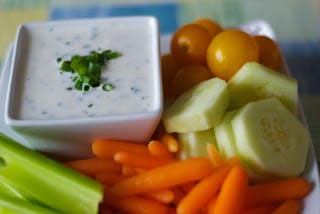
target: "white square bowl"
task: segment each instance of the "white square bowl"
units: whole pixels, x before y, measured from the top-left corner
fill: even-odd
[[[154,17],[144,16],[134,17],[116,17],[110,18],[41,22],[24,24],[19,27],[13,47],[13,54],[10,72],[4,113],[5,123],[19,135],[26,139],[32,148],[49,154],[72,157],[84,157],[90,154],[90,143],[95,138],[104,138],[145,142],[150,138],[160,119],[163,107],[160,65],[159,34],[157,21]],[[96,87],[86,92],[80,91],[73,88],[73,81],[70,73],[61,72],[59,63],[57,59],[69,60],[74,55],[86,55],[93,51],[101,51],[110,50],[120,52],[122,56],[108,61],[102,72],[102,80],[112,84],[116,88],[107,92],[100,87]]]

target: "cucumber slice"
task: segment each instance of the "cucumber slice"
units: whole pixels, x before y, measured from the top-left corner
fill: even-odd
[[[216,135],[217,146],[221,155],[226,159],[228,158],[237,156],[237,148],[236,148],[234,136],[232,128],[231,123],[232,118],[236,115],[237,111],[235,109],[234,111],[230,111],[226,112],[222,120],[218,125],[214,127],[215,137]]]
[[[221,123],[214,127],[214,130],[218,149],[223,158],[226,159],[233,157],[239,157],[240,159],[241,165],[246,168],[246,172],[247,171],[251,181],[258,181],[265,180],[265,176],[259,174],[247,164],[247,162],[244,158],[240,156],[238,152],[231,123],[232,119],[234,118],[238,111],[234,110],[235,111],[230,111],[226,112]]]
[[[311,140],[310,134],[298,118],[294,115],[276,98],[271,98],[249,103],[244,106],[231,121],[235,140],[238,152],[242,159],[253,169],[260,174],[267,176],[284,177],[294,177],[300,175],[303,171],[305,167],[309,147]]]
[[[207,80],[200,83],[186,92],[179,96],[175,102],[164,111],[163,118],[164,127],[168,133],[176,132],[179,133],[184,133],[207,130],[211,128],[215,125],[219,123],[228,105],[229,101],[227,86],[227,84],[225,81],[218,78],[213,78],[208,80]]]
[[[228,87],[230,99],[230,104],[229,108],[232,109],[238,108],[250,102],[265,98],[276,97],[292,112],[297,116],[298,106],[298,85],[296,80],[262,65],[255,62],[246,63],[228,82]]]
[[[179,140],[180,151],[178,154],[179,159],[186,159],[194,157],[208,157],[207,148],[206,148],[208,143],[216,145],[216,140],[213,128],[208,130],[195,132],[187,133],[179,133],[177,136],[178,142]]]

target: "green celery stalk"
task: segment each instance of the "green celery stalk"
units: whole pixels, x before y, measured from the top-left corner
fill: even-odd
[[[102,185],[95,181],[68,168],[63,165],[21,145],[13,140],[5,136],[0,134],[0,181],[5,182],[24,196],[27,200],[41,204],[60,213],[94,214],[98,213],[99,203],[102,201],[103,193]]]
[[[25,198],[15,189],[5,182],[4,183],[1,179],[0,182],[0,214],[17,214],[15,213],[24,214],[58,214],[57,212],[41,205],[36,202],[31,202],[29,201]]]
[[[23,214],[59,214],[59,212],[57,212],[51,209],[28,201],[20,198],[8,196],[9,195],[2,194],[0,191],[0,213],[3,214],[18,214],[16,213]]]
[[[0,177],[0,196],[3,195],[16,198],[26,200],[22,194],[20,193],[14,188],[10,185],[2,180],[2,177]]]

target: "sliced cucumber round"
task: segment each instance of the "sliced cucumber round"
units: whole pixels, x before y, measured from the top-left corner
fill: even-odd
[[[249,176],[252,181],[258,181],[265,180],[265,176],[263,175],[258,174],[257,170],[251,168],[251,167],[244,158],[239,155],[231,123],[232,120],[238,112],[237,110],[233,110],[235,111],[230,111],[226,112],[221,123],[214,127],[217,145],[220,154],[221,154],[224,159],[228,159],[233,157],[237,157],[240,158],[241,165],[246,168],[246,172],[247,171]]]
[[[295,177],[302,173],[305,167],[311,138],[309,133],[300,120],[294,115],[276,98],[270,98],[250,103],[244,106],[234,117],[231,123],[238,153],[248,166],[257,172],[266,176],[285,177]]]
[[[163,123],[166,131],[170,133],[175,132],[180,133],[184,133],[207,130],[211,128],[215,125],[219,123],[229,103],[229,97],[227,88],[227,84],[225,81],[218,78],[214,78],[207,80],[200,83],[186,92],[179,96],[176,101],[165,110],[163,116]]]
[[[297,80],[288,76],[284,74],[273,70],[258,63],[254,62],[249,62],[242,66],[242,67],[228,82],[228,87],[230,99],[230,104],[229,108],[234,109],[238,108],[252,101],[254,101],[267,98],[276,97],[293,113],[297,115],[298,107],[298,87]]]
[[[214,127],[215,137],[216,135],[217,146],[221,155],[226,159],[228,158],[237,156],[237,148],[235,144],[235,141],[233,132],[231,124],[231,121],[236,114],[237,112],[235,109],[234,111],[230,111],[226,112],[222,120],[218,125]]]
[[[208,143],[213,144],[216,146],[216,140],[213,128],[208,130],[200,131],[196,132],[184,133],[179,133],[177,136],[179,143],[180,148],[180,152],[178,154],[179,159],[186,159],[194,157],[208,157],[207,146]]]

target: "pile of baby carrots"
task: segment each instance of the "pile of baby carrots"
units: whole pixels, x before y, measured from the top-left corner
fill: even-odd
[[[152,140],[146,144],[139,144],[132,142],[101,139],[94,140],[92,144],[92,150],[94,157],[86,159],[66,162],[66,165],[102,183],[104,187],[104,198],[99,210],[100,214],[120,213],[143,214],[212,214],[291,214],[300,213],[303,207],[302,200],[311,190],[311,184],[304,178],[291,178],[255,184],[251,184],[247,173],[236,157],[224,161],[213,144],[207,144],[208,157],[197,157],[184,160],[178,160],[175,155],[179,150],[179,144],[173,135],[165,133],[158,139]]]

